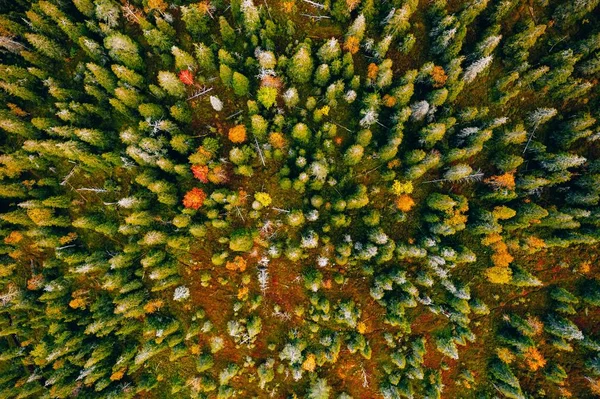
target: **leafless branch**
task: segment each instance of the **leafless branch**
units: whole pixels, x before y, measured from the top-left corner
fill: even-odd
[[[225,118],[227,120],[228,120],[242,113],[244,111],[242,110],[236,112],[235,113],[230,115]]]
[[[265,160],[261,149],[256,137],[254,137],[255,142],[256,146],[257,149],[263,166],[266,166]]]
[[[187,98],[187,101],[189,101],[196,98],[206,94],[207,93],[213,90],[213,87],[207,88],[204,87],[199,91],[195,93],[191,97]]]
[[[324,9],[325,7],[325,5],[309,0],[301,0],[315,7],[320,9]]]
[[[108,190],[99,188],[77,188],[76,191],[84,191],[100,193],[108,192]]]
[[[304,14],[305,13],[301,14],[300,15],[311,18],[316,20],[325,19],[330,19],[330,17],[328,16],[318,15]]]

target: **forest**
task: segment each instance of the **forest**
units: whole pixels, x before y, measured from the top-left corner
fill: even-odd
[[[100,398],[289,399],[487,399],[600,398],[600,0],[0,0],[0,399]]]

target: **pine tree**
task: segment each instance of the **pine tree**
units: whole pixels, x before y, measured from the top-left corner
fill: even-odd
[[[298,83],[307,83],[312,76],[314,66],[312,60],[310,47],[306,44],[302,44],[290,60],[288,70],[288,75],[293,82]]]
[[[25,36],[28,42],[40,53],[54,60],[58,61],[62,61],[66,57],[66,53],[64,49],[55,41],[41,34],[27,33],[26,32]]]
[[[211,49],[203,43],[195,44],[195,56],[198,62],[199,67],[201,71],[208,73],[214,72],[216,68],[215,64],[214,55]]]
[[[223,42],[229,45],[233,45],[235,42],[236,38],[236,34],[234,30],[229,24],[225,17],[221,16],[220,15],[219,20],[220,32]]]
[[[158,80],[160,87],[164,89],[168,94],[174,97],[181,98],[185,97],[186,91],[185,86],[174,73],[167,71],[160,71],[158,74]]]
[[[144,65],[143,61],[138,52],[138,46],[129,36],[116,32],[111,34],[104,39],[104,46],[109,52],[110,57],[127,67],[138,71],[143,69]]]
[[[254,4],[253,0],[243,0],[240,7],[243,17],[243,25],[248,33],[253,33],[257,31],[260,27],[260,15],[258,9]]]
[[[248,95],[249,91],[249,79],[244,75],[238,72],[233,72],[232,79],[232,86],[234,93],[238,96],[244,96]]]

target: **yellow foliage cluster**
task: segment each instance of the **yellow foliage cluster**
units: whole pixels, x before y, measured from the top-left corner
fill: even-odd
[[[243,287],[238,290],[237,297],[240,300],[245,300],[248,298],[249,288],[247,287]]]
[[[511,281],[512,277],[512,270],[507,267],[494,266],[486,269],[485,273],[487,278],[491,283],[498,284],[505,284]]]
[[[487,277],[490,282],[498,284],[505,284],[511,281],[512,275],[512,270],[508,266],[515,258],[508,252],[508,248],[499,233],[494,233],[488,235],[481,240],[482,244],[490,247],[494,252],[491,257],[492,262],[495,266],[488,268],[485,272]]]
[[[491,256],[492,261],[496,267],[508,267],[511,262],[512,262],[514,258],[511,254],[506,251],[498,251]],[[503,243],[501,244],[505,247],[506,245]]]
[[[360,334],[364,334],[367,330],[367,327],[365,323],[363,322],[359,322],[357,325],[357,330]]]
[[[414,188],[412,183],[411,181],[405,182],[401,182],[398,180],[394,180],[391,190],[393,194],[397,195],[404,194],[410,194],[412,193]]]
[[[492,212],[492,213],[495,219],[506,220],[511,218],[515,216],[516,215],[516,211],[508,207],[504,206],[496,206]]]
[[[312,372],[315,370],[316,366],[315,355],[311,353],[306,358],[302,365],[302,368],[307,371]]]
[[[457,211],[454,215],[445,221],[445,223],[451,226],[456,226],[464,224],[467,222],[468,216],[464,214],[459,211]]]
[[[508,364],[512,363],[513,360],[514,362],[515,357],[511,350],[505,347],[501,347],[503,348],[498,348],[496,349],[496,353],[499,359],[503,361],[504,363]]]
[[[542,249],[546,247],[546,244],[544,240],[538,237],[532,236],[526,238],[526,244],[529,246],[530,250],[538,250]]]
[[[259,202],[263,207],[267,207],[268,206],[272,203],[272,199],[270,195],[268,193],[264,192],[258,192],[254,194],[254,196],[255,200]]]
[[[52,217],[52,210],[45,208],[34,208],[27,210],[27,214],[34,223],[38,225],[43,225],[49,222]]]
[[[498,241],[490,245],[494,253],[491,257],[492,261],[495,266],[507,267],[514,259],[512,255],[508,252],[508,248],[506,244],[502,241]]]
[[[287,13],[291,13],[293,11],[295,3],[294,1],[285,1],[283,2],[282,3],[282,7],[283,11]]]
[[[156,9],[162,12],[164,12],[168,6],[169,5],[163,1],[165,0],[148,0],[147,5],[148,3],[148,9],[151,10]]]
[[[494,243],[501,241],[502,239],[501,235],[497,233],[493,233],[484,237],[481,241],[482,244],[486,246],[489,246]]]
[[[579,267],[579,271],[584,274],[586,274],[590,272],[591,270],[591,263],[586,261],[587,262],[582,262]]]

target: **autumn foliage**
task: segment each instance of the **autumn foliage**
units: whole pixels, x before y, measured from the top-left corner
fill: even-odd
[[[432,69],[431,76],[431,77],[433,81],[433,85],[435,88],[439,88],[444,86],[448,78],[444,70],[441,66],[436,66]]]
[[[379,69],[378,65],[374,63],[370,63],[368,66],[367,74],[367,78],[373,80],[377,78],[377,75],[379,71]]]
[[[204,165],[194,165],[190,168],[195,178],[199,180],[204,183],[208,183],[208,170],[209,172],[208,166]]]
[[[187,208],[196,210],[200,208],[203,204],[207,196],[205,192],[201,189],[197,188],[193,188],[193,189],[187,192],[184,197],[183,201],[183,205]]]
[[[399,196],[398,196],[395,201],[395,202],[397,209],[403,212],[407,212],[411,210],[414,207],[415,203],[411,196],[404,194]]]
[[[483,181],[489,184],[495,188],[503,188],[511,190],[515,189],[515,181],[514,174],[510,173],[505,173],[501,175],[492,176],[489,178]]]
[[[237,125],[229,129],[228,136],[229,140],[234,143],[243,143],[246,139],[246,129],[244,125]]]
[[[194,82],[194,78],[192,72],[188,70],[182,70],[181,72],[180,70],[179,77],[180,81],[186,85],[192,85]]]
[[[273,148],[280,149],[284,148],[286,144],[286,141],[284,137],[281,133],[277,132],[274,132],[269,135],[269,142]]]
[[[236,256],[233,260],[226,263],[226,269],[234,271],[244,272],[246,269],[246,264],[247,266],[245,259],[240,256]]]
[[[536,347],[528,347],[524,354],[525,360],[528,367],[531,371],[536,371],[541,368],[543,368],[546,364],[546,360]]]
[[[360,47],[360,43],[359,39],[354,36],[349,36],[346,40],[344,44],[344,49],[348,51],[352,54],[353,54],[357,53]]]

